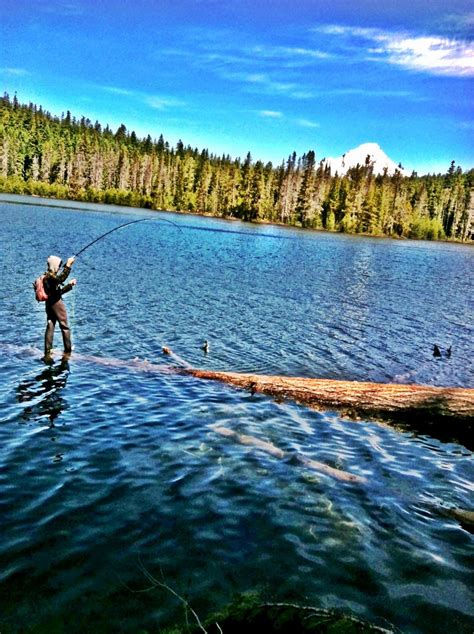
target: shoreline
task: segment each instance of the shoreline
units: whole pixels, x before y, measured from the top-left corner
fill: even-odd
[[[381,240],[390,240],[406,242],[416,242],[443,243],[457,245],[474,246],[474,240],[466,241],[455,239],[436,239],[410,238],[402,236],[391,236],[383,234],[355,233],[349,233],[321,228],[305,227],[275,221],[263,220],[250,221],[230,216],[217,216],[210,213],[179,210],[169,210],[158,208],[137,207],[110,203],[82,201],[71,199],[65,199],[43,196],[35,194],[18,194],[6,192],[0,192],[0,203],[19,204],[68,210],[87,211],[106,211],[108,207],[124,210],[141,210],[151,212],[173,214],[181,216],[198,217],[220,220],[227,222],[240,222],[246,225],[266,227],[276,227],[288,230],[292,230],[350,237],[357,237]],[[28,199],[32,199],[31,203]]]

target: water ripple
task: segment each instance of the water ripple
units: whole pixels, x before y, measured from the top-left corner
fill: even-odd
[[[202,615],[226,603],[238,592],[258,589],[272,600],[296,600],[325,607],[338,607],[379,623],[392,623],[405,632],[472,632],[474,609],[471,595],[472,536],[448,510],[472,510],[474,467],[472,454],[465,446],[368,420],[348,421],[331,411],[319,412],[213,383],[160,371],[137,372],[127,361],[137,356],[165,366],[160,347],[166,343],[194,365],[211,368],[353,379],[421,381],[431,384],[472,385],[470,279],[473,251],[462,247],[382,241],[236,225],[223,227],[215,220],[176,218],[176,222],[197,225],[184,240],[180,232],[159,222],[117,234],[77,264],[78,290],[68,297],[76,351],[103,359],[102,363],[72,357],[68,364],[41,365],[36,345],[40,346],[45,316],[31,294],[32,271],[17,267],[18,255],[27,244],[29,260],[41,271],[45,250],[58,253],[72,233],[80,244],[136,214],[133,210],[73,211],[6,205],[1,228],[4,295],[16,298],[0,307],[0,336],[8,345],[0,358],[0,509],[2,524],[0,588],[5,608],[0,618],[0,630],[17,631],[69,621],[72,611],[116,631],[165,628],[182,620],[182,611],[165,592],[133,594],[148,585],[140,564],[184,595]],[[430,348],[434,341],[444,349],[453,343],[453,358],[433,359]],[[32,219],[49,228],[40,241],[31,235]],[[353,481],[340,481],[331,469],[357,476]],[[80,616],[67,631],[87,631]],[[207,356],[200,348],[204,339],[211,341]],[[105,358],[123,359],[123,364],[107,365]],[[117,260],[128,262],[117,277]],[[261,230],[276,239],[259,239]]]

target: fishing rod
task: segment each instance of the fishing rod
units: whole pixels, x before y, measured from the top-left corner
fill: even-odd
[[[76,258],[86,250],[97,242],[113,232],[130,225],[146,221],[153,220],[158,220],[168,222],[179,229],[182,230],[178,225],[170,220],[162,218],[142,218],[142,219],[130,221],[122,224],[110,230],[96,238],[78,251],[73,257]]]

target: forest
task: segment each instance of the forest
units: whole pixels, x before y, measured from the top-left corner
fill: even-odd
[[[181,140],[172,148],[162,135],[157,139],[139,138],[122,123],[116,131],[84,117],[77,119],[68,112],[58,117],[44,111],[40,105],[20,103],[17,98],[4,94],[0,101],[0,192],[12,193],[203,214],[255,222],[268,222],[333,231],[405,238],[473,240],[474,198],[474,169],[464,172],[452,162],[445,174],[437,174],[404,176],[399,172],[376,175],[369,155],[364,164],[352,168],[343,176],[334,173],[310,150],[299,158],[294,152],[278,166],[253,159],[249,152],[244,159],[213,155],[207,150],[185,146]]]

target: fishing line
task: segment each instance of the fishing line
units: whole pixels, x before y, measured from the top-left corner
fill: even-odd
[[[78,251],[73,257],[76,258],[85,251],[92,246],[97,242],[113,232],[130,225],[139,223],[147,221],[155,220],[167,222],[171,224],[177,228],[182,232],[182,228],[176,223],[168,219],[162,218],[142,218],[142,219],[130,221],[122,224],[110,230],[96,238]]]
[[[215,231],[219,232],[235,234],[240,234],[246,239],[251,237],[256,238],[266,238],[279,239],[277,253],[283,248],[287,236],[282,236],[255,234],[249,232],[224,229],[198,227],[187,225],[181,226],[169,219],[156,217],[147,217],[129,221],[112,228],[104,233],[95,238],[77,251],[73,257],[76,258],[98,242],[114,232],[129,226],[147,221],[155,220],[169,223],[183,233],[183,229]],[[76,320],[75,299],[74,288],[71,306],[71,324],[74,329]],[[275,252],[272,253],[252,254],[252,259],[257,260],[263,259],[268,260],[269,256],[275,256]]]
[[[143,218],[127,222],[115,227],[94,239],[75,253],[73,257],[76,258],[96,243],[112,233],[118,230],[134,224],[136,224],[147,221],[160,221],[169,223],[183,233],[183,228],[176,223],[169,219],[154,217],[149,217],[147,218]],[[70,322],[73,329],[75,328],[75,319],[76,315],[75,306],[76,302],[75,299],[75,287],[73,287],[71,292],[73,293],[72,297],[71,306]]]
[[[265,253],[258,255],[252,253],[252,259],[257,260],[273,257],[281,251],[284,245],[285,241],[289,240],[291,241],[296,239],[290,236],[266,234],[250,231],[243,231],[236,229],[226,229],[214,227],[197,226],[195,225],[183,224],[182,227],[189,230],[215,233],[222,234],[231,234],[245,238],[277,240],[278,242],[278,248],[269,254]]]

